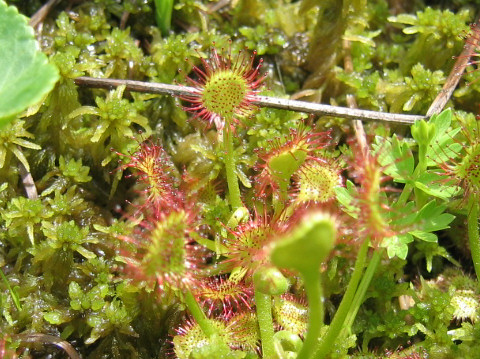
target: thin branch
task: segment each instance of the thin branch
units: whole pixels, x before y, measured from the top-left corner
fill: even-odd
[[[70,343],[58,337],[51,335],[39,333],[33,333],[29,334],[21,334],[13,335],[12,338],[14,340],[19,340],[23,343],[38,343],[46,345],[54,345],[64,350],[70,359],[81,359],[81,357]]]
[[[279,98],[263,96],[257,96],[257,100],[252,103],[258,106],[281,109],[317,115],[326,115],[351,119],[373,120],[403,124],[413,124],[416,120],[425,119],[425,116],[412,115],[388,113],[367,110],[353,109],[342,107]],[[74,80],[77,85],[84,86],[110,89],[121,85],[125,85],[127,90],[131,91],[160,94],[166,94],[174,96],[180,96],[189,95],[195,90],[191,87],[158,83],[145,82],[120,79],[109,79],[86,77],[79,77]]]
[[[361,120],[355,119],[353,122],[353,126],[358,143],[363,154],[366,157],[368,153],[368,147],[366,134]],[[342,44],[344,52],[344,68],[346,73],[353,73],[353,63],[351,53],[351,44],[349,40],[344,39]],[[357,109],[358,107],[354,94],[347,94],[346,97],[347,105],[352,109]]]
[[[29,25],[35,28],[35,27],[41,23],[55,5],[61,1],[62,0],[50,0],[42,6],[30,19],[29,21]]]
[[[19,163],[18,168],[19,166],[19,170],[24,188],[27,195],[27,198],[31,199],[35,199],[38,198],[38,192],[36,187],[35,182],[31,174],[25,167],[22,163]]]
[[[427,117],[440,113],[450,98],[453,92],[457,86],[461,78],[466,67],[469,63],[471,57],[477,47],[478,47],[480,38],[474,31],[466,41],[463,51],[458,57],[442,89],[432,103],[427,112]],[[480,18],[477,18],[476,23],[472,26],[480,26]]]

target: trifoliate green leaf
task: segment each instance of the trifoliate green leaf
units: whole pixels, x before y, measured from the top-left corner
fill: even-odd
[[[408,243],[413,241],[412,235],[408,234],[404,234],[402,235],[394,236],[383,239],[381,246],[387,248],[387,253],[389,258],[392,258],[396,256],[402,259],[405,259],[408,253]]]

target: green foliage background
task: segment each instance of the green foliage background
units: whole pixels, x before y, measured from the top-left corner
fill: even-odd
[[[8,335],[11,346],[25,347],[21,336],[39,332],[67,339],[84,358],[163,358],[169,354],[172,331],[181,321],[184,309],[170,292],[157,298],[148,284],[134,284],[123,277],[118,236],[131,234],[133,225],[120,219],[119,208],[128,213],[125,201],[136,199],[135,184],[118,169],[121,154],[132,153],[144,137],[151,135],[165,146],[180,173],[184,167],[196,181],[197,191],[208,189],[214,180],[224,181],[222,153],[213,130],[202,131],[197,123],[189,121],[177,98],[162,96],[76,87],[73,80],[80,75],[182,84],[184,76],[208,54],[210,47],[255,50],[264,60],[263,68],[268,74],[266,94],[281,97],[293,95],[302,99],[346,106],[346,96],[353,93],[361,109],[424,114],[440,90],[465,42],[462,37],[475,19],[479,1],[326,0],[279,1],[257,0],[232,0],[225,6],[209,0],[175,0],[170,33],[161,32],[156,24],[153,0],[95,0],[77,2],[61,1],[36,30],[36,36],[44,53],[60,72],[60,80],[42,104],[17,117],[0,131],[0,266],[5,278],[0,283],[0,335]],[[473,357],[480,351],[480,327],[474,319],[452,326],[452,317],[463,318],[453,305],[456,289],[477,291],[474,297],[478,302],[478,287],[464,274],[471,272],[461,214],[452,207],[447,209],[459,216],[456,234],[441,233],[441,242],[400,244],[394,258],[381,264],[353,327],[356,337],[335,349],[339,357],[373,357],[419,341],[433,358]],[[239,174],[247,203],[253,196],[251,179],[258,156],[254,149],[270,150],[273,139],[298,126],[306,116],[296,113],[262,108],[237,130],[236,147]],[[455,108],[455,117],[471,122],[478,109],[480,82],[474,82],[479,75],[472,71],[464,77],[447,106]],[[327,315],[332,315],[348,280],[351,256],[333,257],[325,274]],[[223,230],[217,221],[228,222],[229,207],[219,195],[204,202],[205,224],[215,231]],[[322,117],[313,119],[321,128],[330,129],[337,142],[344,143],[352,133],[349,120]],[[367,136],[373,143],[375,136],[408,135],[407,127],[367,123]],[[62,358],[64,353],[43,341],[25,350],[36,357]],[[30,170],[40,197],[27,199],[21,179],[22,166]],[[29,17],[43,4],[41,0],[10,1]],[[419,303],[407,311],[398,309],[398,297],[409,294]],[[350,41],[353,71],[345,71],[345,39]],[[408,144],[393,143],[389,144],[399,151],[409,151]],[[453,263],[464,265],[464,270],[452,269]]]

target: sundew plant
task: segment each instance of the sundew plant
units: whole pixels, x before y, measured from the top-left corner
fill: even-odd
[[[90,0],[80,1],[0,0],[0,358],[171,358],[188,359],[467,358],[480,357],[480,140],[479,3],[475,0],[433,1],[413,0],[281,0]]]

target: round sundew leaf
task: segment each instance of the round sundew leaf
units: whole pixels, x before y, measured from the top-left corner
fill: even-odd
[[[48,62],[46,55],[40,51],[34,36],[34,31],[27,23],[27,18],[20,14],[15,7],[7,5],[4,1],[0,0],[0,118],[0,128],[9,122],[18,114],[41,100],[47,93],[51,91],[59,76],[57,68]]]

